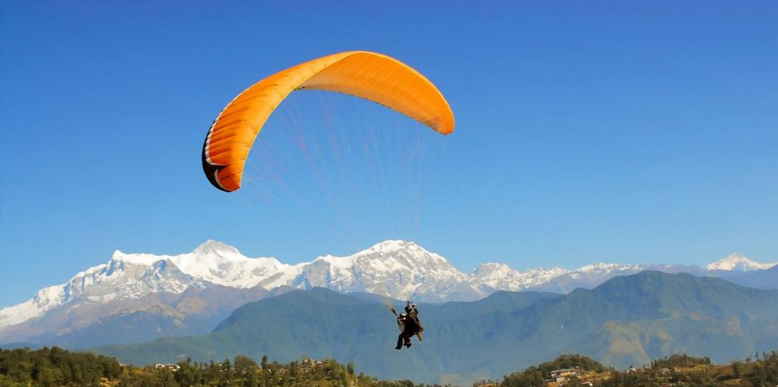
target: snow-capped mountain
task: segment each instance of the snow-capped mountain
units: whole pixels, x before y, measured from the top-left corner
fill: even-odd
[[[27,302],[0,310],[0,343],[29,340],[43,341],[89,329],[107,329],[111,323],[121,324],[119,316],[132,315],[156,329],[158,335],[163,335],[166,326],[176,326],[176,334],[193,334],[187,324],[198,327],[198,331],[210,329],[235,308],[245,303],[267,296],[268,292],[323,287],[343,293],[364,292],[400,299],[433,302],[478,300],[496,291],[542,290],[566,293],[576,288],[592,288],[615,276],[631,274],[650,269],[671,272],[687,271],[696,274],[716,273],[725,270],[752,270],[773,265],[756,263],[736,253],[708,266],[708,271],[697,267],[610,264],[598,263],[571,270],[558,267],[520,271],[499,263],[485,263],[468,274],[459,271],[440,255],[430,252],[413,242],[391,240],[374,245],[368,249],[347,257],[321,256],[310,262],[293,265],[284,264],[273,258],[250,258],[243,255],[235,248],[216,241],[207,241],[191,252],[178,255],[128,254],[116,251],[108,262],[80,272],[65,284],[44,288]]]
[[[6,328],[39,316],[52,309],[75,301],[97,304],[103,304],[113,301],[140,299],[150,294],[161,293],[180,294],[191,287],[206,287],[213,284],[237,288],[250,288],[261,284],[273,288],[291,281],[299,270],[294,266],[283,264],[273,258],[248,258],[240,254],[236,248],[213,241],[207,241],[191,253],[174,256],[145,254],[126,254],[116,250],[109,262],[88,269],[77,274],[65,284],[44,288],[32,299],[21,304],[0,310],[0,327]]]
[[[751,260],[737,252],[736,252],[726,257],[713,263],[707,265],[707,270],[710,271],[742,271],[741,272],[757,270],[765,270],[774,266],[778,263],[759,263]]]
[[[461,284],[466,283],[468,276],[460,272],[441,256],[427,251],[413,242],[397,241],[386,241],[351,256],[341,257],[326,256],[317,258],[306,266],[291,285],[296,288],[309,289],[313,287],[325,287],[343,293],[364,292],[388,296],[397,299],[408,299],[413,298],[426,301],[437,301],[449,299],[452,293],[460,293],[464,289],[459,289]]]
[[[470,279],[470,283],[486,291],[506,290],[515,291],[529,288],[540,285],[549,281],[554,278],[569,272],[569,270],[557,267],[548,270],[544,269],[536,269],[522,272],[512,269],[508,265],[499,263],[487,263],[478,266],[474,271]]]

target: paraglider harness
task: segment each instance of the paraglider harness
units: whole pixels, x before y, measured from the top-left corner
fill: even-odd
[[[401,349],[403,345],[409,348],[412,344],[410,338],[415,335],[422,341],[422,333],[424,329],[418,318],[418,311],[415,303],[411,306],[410,301],[407,301],[404,312],[399,315],[396,312],[394,308],[391,308],[392,313],[396,316],[397,320],[398,328],[400,331],[398,338],[396,349]]]

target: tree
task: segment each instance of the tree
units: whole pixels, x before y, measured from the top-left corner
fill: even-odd
[[[38,376],[38,384],[44,387],[56,387],[60,386],[64,384],[64,377],[61,372],[58,368],[43,368]]]
[[[179,369],[175,372],[174,377],[179,386],[184,387],[189,387],[195,385],[197,381],[196,374],[196,370],[191,363],[191,359],[187,358],[187,360],[178,363]]]
[[[234,359],[234,365],[235,375],[239,377],[245,377],[250,374],[255,374],[259,368],[256,362],[252,359],[248,357],[241,355],[236,355]]]
[[[766,383],[766,377],[764,368],[761,363],[762,362],[757,361],[752,369],[750,380],[752,387],[764,387]]]
[[[741,376],[741,368],[742,362],[737,360],[732,362],[732,366],[733,374],[735,379],[739,379]]]

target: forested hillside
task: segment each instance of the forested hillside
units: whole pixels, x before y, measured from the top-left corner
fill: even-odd
[[[683,354],[677,354],[652,361],[648,364],[637,368],[633,367],[623,370],[605,367],[600,363],[587,357],[578,355],[563,355],[554,360],[505,376],[502,381],[483,381],[473,384],[478,387],[560,387],[654,387],[658,386],[697,387],[765,387],[778,385],[778,352],[773,351],[769,353],[755,353],[754,357],[734,361],[726,365],[713,365],[709,357],[693,357]]]
[[[173,364],[160,364],[142,367],[121,364],[114,358],[86,353],[70,352],[57,347],[34,350],[27,349],[0,350],[0,387],[47,386],[188,387],[295,387],[300,386],[335,387],[436,387],[441,385],[417,384],[410,380],[386,381],[358,372],[352,363],[343,365],[331,359],[316,360],[304,357],[300,360],[282,364],[263,356],[259,363],[248,357],[239,355],[219,362],[193,362],[189,359]],[[772,351],[723,365],[712,365],[709,357],[695,357],[679,354],[655,360],[641,367],[622,370],[606,367],[593,359],[580,355],[563,355],[553,360],[507,375],[500,381],[485,380],[473,383],[473,387],[644,387],[668,386],[701,387],[768,387],[778,385],[778,352]]]
[[[234,357],[237,353],[259,359],[266,353],[279,361],[288,362],[306,355],[316,358],[333,358],[344,364],[352,362],[362,371],[384,379],[400,379],[412,374],[416,381],[431,383],[462,383],[485,378],[494,378],[566,353],[579,353],[619,369],[677,353],[708,356],[719,363],[778,348],[778,291],[747,288],[718,279],[646,271],[639,274],[615,278],[592,290],[580,289],[566,295],[542,293],[497,293],[485,299],[470,303],[422,304],[420,317],[425,327],[424,340],[400,357],[394,348],[397,336],[394,317],[381,302],[320,289],[296,291],[242,306],[208,335],[160,339],[142,344],[95,348],[95,352],[116,357],[125,363],[176,362],[187,357],[200,362]]]

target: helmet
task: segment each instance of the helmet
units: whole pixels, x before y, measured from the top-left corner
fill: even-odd
[[[403,318],[407,316],[406,313],[405,314],[404,312],[400,314],[400,318],[401,317]]]

